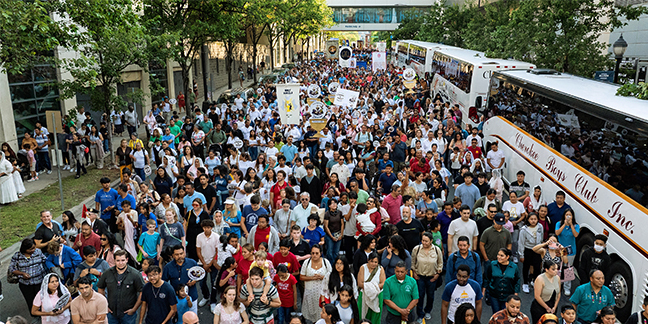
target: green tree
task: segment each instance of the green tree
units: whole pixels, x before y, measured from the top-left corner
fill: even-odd
[[[611,62],[606,52],[607,44],[598,40],[601,34],[612,29],[621,27],[625,24],[621,19],[636,20],[643,13],[648,12],[646,7],[616,6],[614,0],[599,0],[595,1],[585,0],[526,0],[520,2],[519,9],[512,12],[510,21],[507,25],[498,27],[489,37],[494,42],[501,45],[501,54],[505,57],[509,57],[532,62],[540,66],[587,77],[592,77],[595,71],[610,67]]]
[[[66,26],[59,24],[53,20],[49,13],[53,8],[53,3],[46,1],[0,0],[0,64],[3,71],[15,74],[19,74],[36,63],[41,63],[49,57],[48,53],[60,45],[66,46],[69,40],[67,36],[69,31]]]

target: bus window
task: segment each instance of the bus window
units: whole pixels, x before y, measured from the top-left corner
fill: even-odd
[[[478,110],[479,109],[482,107],[482,96],[477,96],[475,100],[475,106]]]
[[[474,65],[460,61],[440,53],[435,53],[433,57],[432,67],[432,71],[438,74],[453,84],[466,93],[470,93]]]

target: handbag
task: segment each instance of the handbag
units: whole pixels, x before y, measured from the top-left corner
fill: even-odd
[[[20,276],[15,274],[8,268],[7,271],[7,282],[10,284],[18,284]]]
[[[560,278],[561,276],[561,282],[570,282],[576,278],[575,273],[574,267],[568,264],[568,266],[563,269],[563,262],[561,262],[561,266],[559,270]]]

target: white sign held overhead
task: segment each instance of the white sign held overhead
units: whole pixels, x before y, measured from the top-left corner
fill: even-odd
[[[386,50],[386,43],[384,42],[380,42],[376,43],[376,48],[378,52],[385,52]]]
[[[373,52],[372,55],[372,71],[383,70],[385,70],[387,66],[386,59],[386,54],[383,52]]]
[[[340,106],[351,108],[355,108],[356,107],[359,95],[359,92],[349,90],[345,89],[338,89],[335,96],[334,104]]]
[[[277,84],[277,106],[280,114],[281,120],[283,124],[291,124],[298,125],[300,122],[300,103],[299,98],[300,84],[296,83],[291,83],[289,84]]]
[[[347,46],[341,46],[339,50],[339,63],[340,67],[347,68],[349,68],[351,64],[351,59],[353,55],[353,53],[351,47]]]
[[[353,57],[350,59],[350,63],[349,68],[351,68],[355,69],[357,66],[357,62],[355,57]]]

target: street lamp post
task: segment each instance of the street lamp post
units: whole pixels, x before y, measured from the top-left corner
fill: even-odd
[[[617,39],[613,45],[613,52],[615,56],[616,62],[614,73],[614,83],[618,83],[620,64],[622,60],[624,54],[628,46],[627,42],[623,39],[623,35],[621,34],[619,38],[620,39]]]

